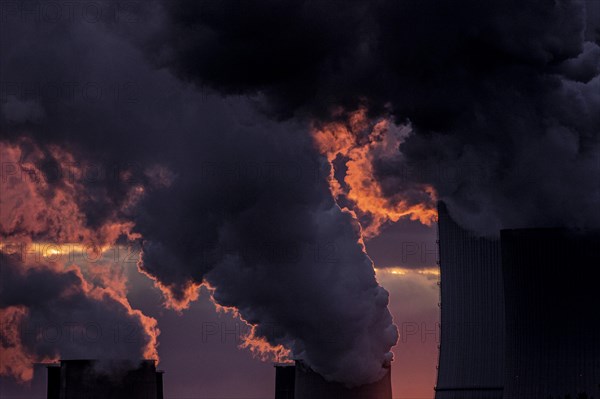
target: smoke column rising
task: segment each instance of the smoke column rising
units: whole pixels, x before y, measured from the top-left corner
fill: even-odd
[[[7,34],[0,39],[8,55],[1,71],[9,83],[3,88],[2,113],[3,147],[17,154],[11,161],[19,171],[23,164],[45,176],[59,170],[77,168],[101,172],[73,182],[68,172],[64,178],[45,179],[25,192],[4,180],[16,211],[3,214],[3,240],[22,240],[33,244],[43,241],[60,244],[95,245],[104,248],[131,241],[141,243],[140,271],[151,277],[165,294],[165,305],[183,312],[196,297],[200,286],[208,286],[218,307],[232,310],[254,327],[246,345],[254,351],[282,356],[282,347],[328,378],[353,386],[378,379],[385,373],[384,364],[391,360],[390,350],[398,336],[387,307],[389,295],[376,281],[373,265],[362,245],[361,228],[349,211],[341,209],[332,198],[328,181],[330,165],[316,150],[306,121],[274,122],[255,112],[247,98],[222,99],[196,90],[147,62],[136,46],[161,18],[149,5],[131,18],[112,20],[110,15],[94,24],[80,18],[39,22],[18,14],[9,14]],[[122,280],[95,268],[92,276],[71,270],[69,265],[50,265],[43,270],[52,270],[72,283],[68,291],[124,294]],[[74,353],[94,357],[96,352],[82,353],[69,348],[55,348],[52,359]],[[14,273],[22,284],[34,284],[36,273]],[[13,337],[25,334],[16,320],[8,325]],[[83,90],[90,81],[103,95],[92,96]],[[146,337],[138,348],[155,347],[153,339]],[[57,96],[53,88],[67,85],[67,91]],[[38,156],[23,157],[31,147]],[[32,44],[27,49],[17,44],[24,40]],[[32,361],[44,358],[40,355],[26,357]]]

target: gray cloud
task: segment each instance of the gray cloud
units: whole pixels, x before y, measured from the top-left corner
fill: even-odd
[[[0,294],[0,308],[2,312],[2,327],[0,334],[3,353],[2,372],[9,370],[12,375],[26,379],[26,369],[33,366],[25,362],[50,361],[58,358],[67,359],[91,358],[98,359],[129,359],[135,361],[144,358],[147,347],[152,344],[145,325],[148,321],[140,314],[133,311],[108,292],[101,292],[100,288],[90,290],[76,269],[58,270],[47,265],[25,266],[17,255],[0,254],[1,267]]]

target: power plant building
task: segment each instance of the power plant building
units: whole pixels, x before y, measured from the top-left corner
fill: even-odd
[[[453,221],[444,205],[439,203],[439,251],[441,278],[441,341],[435,399],[503,398],[508,399],[555,399],[600,398],[600,302],[594,270],[600,266],[600,232],[542,228],[502,230],[498,241],[480,238],[464,230]]]
[[[276,372],[275,391],[275,399],[294,399],[295,381],[295,366],[292,364],[288,364],[282,363],[275,365]]]
[[[553,398],[600,398],[600,296],[595,272],[600,266],[600,233],[576,232],[560,229],[521,229],[501,231],[501,235],[506,304],[506,368],[504,386],[504,399]]]
[[[441,329],[438,374],[435,399],[501,399],[504,374],[504,304],[499,241],[478,237],[463,229],[451,218],[445,205],[441,202],[438,207],[439,230],[439,257],[441,276],[440,288],[441,300]]]

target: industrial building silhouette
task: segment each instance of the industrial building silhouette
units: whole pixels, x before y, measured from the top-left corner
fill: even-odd
[[[340,383],[326,381],[322,376],[315,372],[302,361],[296,361],[295,364],[275,364],[276,376],[275,399],[392,399],[391,380],[391,368],[387,366],[387,371],[383,378],[373,383],[353,388],[349,388]]]
[[[156,371],[155,360],[145,360],[135,363],[117,360],[63,360],[58,364],[51,364],[47,366],[48,377],[47,384],[47,399],[163,399],[163,371]],[[353,388],[349,388],[339,383],[329,382],[301,361],[294,364],[276,364],[275,399],[392,399],[391,388],[391,368],[387,367],[387,372],[380,381]]]
[[[499,241],[477,237],[463,229],[451,219],[444,203],[438,205],[439,250],[441,277],[440,291],[441,297],[441,332],[436,399],[502,399],[504,362],[504,299]]]
[[[63,360],[58,364],[48,365],[47,399],[163,399],[163,371],[156,371],[155,360],[144,360],[140,362],[133,362],[121,360],[84,360]]]
[[[445,205],[439,203],[439,254],[441,277],[441,334],[436,399],[529,399],[600,398],[600,302],[593,270],[600,266],[600,233],[548,228],[501,230],[499,240],[481,238],[463,229],[451,218]]]

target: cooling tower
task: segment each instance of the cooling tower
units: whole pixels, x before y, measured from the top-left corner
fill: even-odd
[[[326,381],[322,376],[316,373],[300,361],[296,361],[295,374],[295,388],[294,399],[392,399],[391,380],[391,367],[382,379],[374,383],[354,388],[348,388],[339,383],[331,382]]]
[[[558,398],[578,398],[580,393],[586,393],[588,397],[600,398],[600,296],[598,292],[598,281],[593,277],[600,264],[600,233],[584,234],[555,229],[522,229],[501,231],[502,259],[505,286],[507,337],[505,399]]]
[[[162,372],[157,372],[154,360],[144,360],[137,364],[124,361],[68,360],[62,360],[59,365],[48,366],[48,399],[104,399],[108,398],[115,399],[162,399]]]
[[[275,399],[294,399],[295,381],[295,366],[292,364],[275,364],[276,373],[275,392]]]
[[[156,374],[156,395],[157,399],[162,399],[164,398],[163,393],[163,377],[164,371],[157,371]]]
[[[61,379],[60,375],[61,369],[60,365],[50,365],[47,369],[47,399],[60,399],[61,395]]]
[[[504,303],[499,241],[478,237],[461,228],[450,216],[444,203],[438,203],[439,254],[441,277],[440,289],[441,297],[441,337],[437,381],[435,399],[502,399],[504,356]]]

